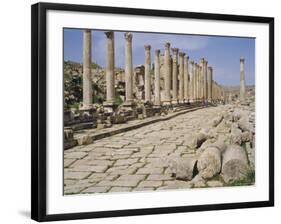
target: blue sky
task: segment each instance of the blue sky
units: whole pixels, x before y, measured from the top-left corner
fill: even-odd
[[[240,76],[239,65],[241,56],[245,57],[245,67],[246,85],[253,85],[255,82],[255,38],[224,37],[222,36],[205,36],[182,34],[142,33],[144,32],[132,32],[133,36],[133,65],[144,64],[144,44],[151,44],[151,57],[153,63],[154,53],[154,49],[160,49],[162,54],[164,51],[164,45],[167,41],[171,43],[171,47],[176,47],[189,55],[190,59],[199,62],[200,58],[204,57],[208,61],[208,65],[213,67],[213,71],[214,79],[219,83],[225,85],[239,85]],[[64,29],[64,60],[69,60],[78,62],[82,62],[82,52],[83,38],[82,30],[78,29]],[[104,31],[92,30],[92,60],[102,66],[105,66],[106,62],[105,58],[106,42]],[[125,45],[124,32],[119,32],[115,31],[115,65],[118,67],[124,67],[125,59]]]

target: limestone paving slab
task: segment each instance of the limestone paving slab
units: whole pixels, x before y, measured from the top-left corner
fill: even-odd
[[[220,186],[221,183],[212,181],[193,183],[186,181],[177,180],[172,176],[172,172],[167,166],[167,156],[173,156],[188,157],[196,155],[196,151],[187,147],[186,139],[195,132],[201,129],[203,124],[208,121],[222,109],[218,108],[204,108],[208,113],[199,110],[179,115],[170,119],[129,130],[102,139],[96,140],[91,144],[84,146],[75,147],[64,152],[64,162],[66,167],[64,171],[64,176],[65,194],[94,193],[138,191],[147,191],[171,189],[183,189],[195,187],[216,186]],[[141,124],[142,121],[137,121],[129,124]],[[149,118],[151,121],[155,118]],[[109,130],[103,130],[105,133]]]

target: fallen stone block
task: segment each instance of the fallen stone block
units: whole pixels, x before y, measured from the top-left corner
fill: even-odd
[[[197,165],[198,170],[203,179],[207,179],[211,178],[220,172],[221,168],[221,154],[220,150],[216,147],[212,146],[210,146],[203,151],[198,160]]]
[[[239,128],[233,127],[231,129],[230,139],[230,143],[232,144],[236,144],[241,145],[242,143],[242,132]]]
[[[77,145],[77,142],[74,138],[74,134],[73,136],[74,133],[72,128],[68,127],[67,127],[65,128],[64,129],[64,149],[68,149],[73,147]]]
[[[78,145],[87,145],[92,143],[93,141],[92,137],[89,135],[84,135],[82,136],[77,139]]]
[[[253,123],[250,123],[248,117],[245,116],[241,118],[238,122],[238,124],[239,128],[243,130],[244,131],[248,131],[252,133],[255,133],[255,129]]]
[[[197,159],[195,158],[182,158],[179,157],[175,158],[169,158],[168,161],[168,166],[170,169],[174,177],[175,175],[176,179],[185,180],[190,180],[196,175],[197,171],[196,165]]]
[[[249,170],[248,162],[246,153],[244,149],[238,145],[231,145],[229,146],[228,146],[224,154],[223,153],[222,166],[222,175],[225,182],[229,182],[234,180],[238,180],[245,177],[248,174]]]
[[[221,115],[219,115],[215,117],[211,122],[211,126],[213,127],[217,127],[222,120],[223,120],[223,116]]]

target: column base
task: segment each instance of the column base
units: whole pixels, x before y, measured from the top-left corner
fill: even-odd
[[[103,103],[104,110],[109,113],[115,112],[113,111],[116,109],[117,105],[115,102],[107,101]]]
[[[81,105],[83,106],[79,107],[79,110],[83,111],[87,111],[95,109],[93,104],[89,105]]]
[[[162,101],[162,105],[164,106],[169,105],[171,105],[171,101]]]
[[[171,104],[172,103],[174,105],[178,104],[179,103],[178,100],[172,100]]]
[[[122,107],[135,107],[136,105],[137,104],[133,101],[124,101],[126,102],[122,103]]]

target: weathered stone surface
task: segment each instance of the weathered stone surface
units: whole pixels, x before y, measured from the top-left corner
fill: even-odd
[[[194,149],[200,147],[203,143],[203,142],[207,140],[208,136],[204,133],[200,132],[198,134],[192,135],[188,137],[185,141],[187,146],[190,148]]]
[[[162,181],[154,181],[150,180],[147,180],[140,182],[141,183],[137,186],[140,187],[158,187],[162,185]]]
[[[220,150],[216,147],[211,147],[213,146],[206,148],[200,156],[197,163],[197,167],[199,172],[204,179],[208,179],[219,173],[221,169],[221,154]]]
[[[82,193],[105,193],[109,191],[110,187],[108,186],[102,186],[104,187],[98,186],[92,186],[94,187],[90,187],[82,191]]]
[[[76,159],[64,159],[64,167],[67,168],[68,167],[76,161]]]
[[[194,177],[190,182],[192,187],[198,188],[203,187],[204,187],[206,186],[206,182],[202,177],[200,173]]]
[[[233,107],[223,106],[211,107],[178,116],[169,120],[163,121],[118,134],[100,139],[86,146],[77,146],[64,151],[65,169],[64,185],[66,186],[65,193],[69,194],[94,193],[101,192],[146,191],[172,189],[183,189],[195,187],[207,187],[220,186],[222,182],[218,182],[217,178],[210,178],[203,179],[200,173],[192,175],[193,179],[191,181],[179,180],[172,176],[173,172],[166,162],[167,158],[176,158],[192,160],[202,155],[209,147],[213,147],[223,153],[230,140],[231,132],[231,128],[239,128],[238,123],[242,116],[235,122],[232,116]],[[242,131],[242,142],[245,142],[251,169],[254,170],[255,165],[254,152],[254,134],[249,131]],[[209,122],[221,113],[224,118],[215,128]],[[193,147],[189,147],[191,142],[187,141],[191,137],[195,139]],[[197,137],[205,139],[203,142],[198,141]],[[93,135],[93,130],[88,130],[89,135]],[[96,133],[108,130],[94,130]],[[174,114],[169,112],[165,118]],[[129,122],[144,122],[135,120]],[[225,117],[230,113],[229,119]],[[254,123],[252,118],[250,124]],[[112,129],[116,128],[115,124]],[[178,107],[175,111],[179,111]]]
[[[64,155],[64,159],[81,159],[88,155],[87,153],[83,152],[65,152]]]
[[[231,145],[227,147],[227,149],[223,155],[222,170],[222,175],[225,182],[227,182],[240,179],[246,176],[249,171],[249,169],[246,152],[245,152],[243,148],[237,145]]]
[[[115,166],[119,166],[130,165],[138,162],[138,159],[136,158],[132,158],[134,159],[120,159],[116,161]]]
[[[221,181],[211,180],[207,182],[207,185],[210,187],[222,187],[223,185],[223,183]]]
[[[168,161],[169,167],[172,172],[172,173],[177,179],[190,180],[192,179],[195,174],[196,170],[196,165],[197,159],[193,158],[183,158],[177,157],[179,158],[169,158]]]
[[[164,170],[163,168],[157,168],[151,167],[153,168],[139,168],[137,172],[135,173],[138,174],[161,174],[165,171]]]
[[[87,178],[91,173],[92,172],[77,172],[65,171],[64,174],[64,179],[80,180],[83,179]]]
[[[111,192],[130,192],[132,189],[133,188],[127,187],[113,187],[108,191]]]
[[[150,174],[147,178],[146,180],[159,181],[164,181],[171,180],[175,179],[170,175],[164,174]]]
[[[232,144],[236,144],[241,145],[242,141],[242,131],[239,129],[235,127],[232,127],[231,130],[230,139],[230,143]]]
[[[126,175],[122,175],[116,180],[127,181],[134,180],[139,181],[144,180],[146,177],[146,175],[144,175],[138,174],[140,175],[124,174]]]
[[[80,172],[88,172],[86,171],[93,172],[102,173],[106,171],[108,168],[108,166],[93,166],[79,165],[81,166],[77,166],[70,168],[71,171]]]
[[[211,122],[211,126],[213,127],[217,127],[219,123],[223,120],[223,116],[221,115],[217,115]]]
[[[79,145],[87,145],[92,143],[93,141],[92,137],[88,134],[89,135],[83,135],[77,139],[78,146]]]

